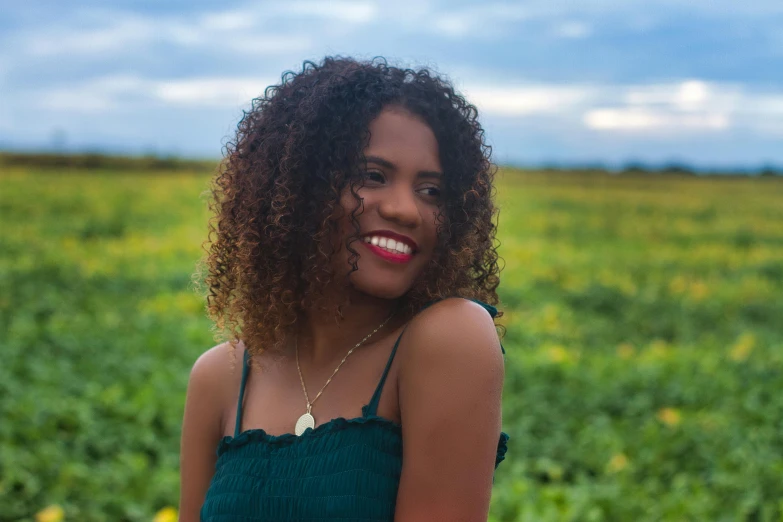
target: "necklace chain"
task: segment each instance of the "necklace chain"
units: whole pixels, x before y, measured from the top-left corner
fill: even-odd
[[[394,314],[393,311],[380,325],[352,348],[348,351],[332,374],[318,393],[311,403],[309,399],[299,363],[298,350],[298,343],[295,338],[295,347],[297,368],[307,404],[307,414],[310,414],[312,406],[321,395],[324,390],[327,386],[351,353],[368,339],[381,328],[385,325]]]

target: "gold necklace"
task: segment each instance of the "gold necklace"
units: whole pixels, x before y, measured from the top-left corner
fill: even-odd
[[[298,349],[298,343],[295,338],[295,347],[297,368],[305,397],[307,405],[307,410],[297,421],[295,427],[295,434],[298,436],[302,435],[306,429],[315,427],[315,420],[311,413],[312,406],[319,397],[351,353],[387,323],[394,313],[393,311],[385,321],[352,348],[348,352],[321,389],[312,402],[309,399],[302,374],[299,364]]]

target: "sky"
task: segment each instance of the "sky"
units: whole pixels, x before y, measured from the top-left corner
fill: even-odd
[[[300,71],[304,60],[320,61],[327,54],[367,59],[384,55],[392,64],[410,67],[427,66],[449,79],[477,108],[496,163],[521,165],[602,163],[606,165],[685,163],[704,168],[783,166],[783,0],[532,0],[519,2],[399,0],[325,1],[299,0],[250,2],[87,0],[20,2],[0,1],[0,149],[102,150],[110,152],[218,158],[250,101],[289,70]]]

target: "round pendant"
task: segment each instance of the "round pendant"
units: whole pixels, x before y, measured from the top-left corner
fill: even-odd
[[[298,436],[302,435],[307,428],[314,428],[315,423],[314,418],[310,413],[304,413],[297,421],[295,427],[295,434]]]

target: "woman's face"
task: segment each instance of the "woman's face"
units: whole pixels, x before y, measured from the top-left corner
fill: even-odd
[[[432,258],[437,242],[436,221],[442,200],[443,175],[439,158],[438,144],[432,129],[420,119],[401,107],[385,108],[369,125],[370,141],[364,152],[367,161],[365,181],[355,189],[363,202],[356,215],[360,230],[360,239],[350,245],[360,256],[357,262],[358,270],[350,274],[350,283],[355,290],[378,298],[393,299],[403,296],[412,286]],[[349,253],[345,247],[345,240],[355,232],[350,220],[350,212],[358,204],[347,187],[341,197],[341,205],[345,213],[339,223],[340,245],[334,258],[336,273],[341,275],[350,272]]]

